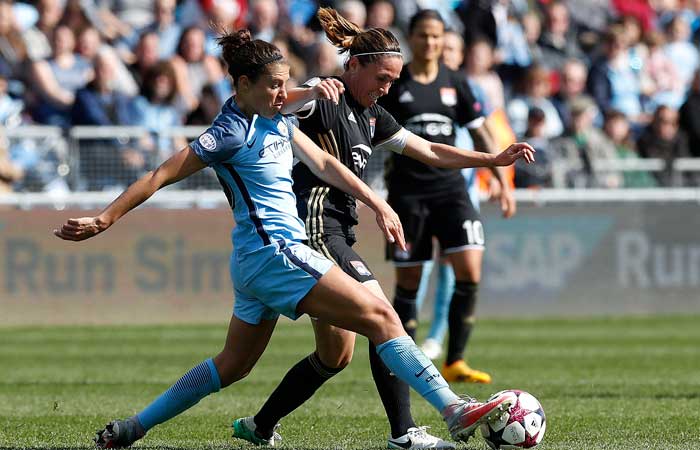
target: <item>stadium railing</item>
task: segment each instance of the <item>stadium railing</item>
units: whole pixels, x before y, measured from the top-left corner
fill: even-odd
[[[6,196],[1,202],[6,205],[14,198],[14,204],[25,206],[41,203],[40,196],[46,196],[45,204],[51,204],[58,197],[73,198],[65,195],[68,191],[77,192],[120,191],[141,174],[154,167],[178,149],[172,140],[178,137],[189,140],[196,138],[206,127],[200,126],[173,127],[159,133],[154,133],[143,127],[101,126],[76,126],[64,131],[57,127],[37,126],[22,126],[13,128],[0,128],[0,137],[5,136],[9,142],[10,153],[19,158],[29,178],[19,185],[17,194]],[[684,176],[689,173],[700,173],[700,158],[679,158],[669,162],[662,159],[593,160],[593,170],[601,172],[630,172],[641,171],[653,173],[670,171],[673,187],[684,187]],[[381,153],[371,158],[366,169],[365,180],[376,189],[383,190],[383,173],[385,161],[388,155]],[[581,170],[580,164],[558,161],[551,166],[554,188],[565,188],[567,173]],[[182,190],[217,190],[219,186],[212,173],[168,189]],[[142,167],[126,167],[124,149],[131,149],[143,159]],[[618,194],[597,194],[590,189],[575,191],[565,190],[571,194],[561,194],[566,196],[591,198],[601,195],[617,196]],[[143,140],[150,140],[152,149],[143,150]],[[210,195],[200,191],[196,196],[206,198]],[[105,198],[91,194],[86,199]],[[620,194],[623,198],[629,194]]]

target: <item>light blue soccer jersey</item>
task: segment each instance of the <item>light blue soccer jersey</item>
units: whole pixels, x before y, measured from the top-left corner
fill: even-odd
[[[258,324],[262,320],[274,320],[280,313],[295,320],[299,315],[297,308],[299,303],[334,264],[301,242],[307,239],[304,224],[298,217],[291,175],[293,160],[291,141],[294,124],[292,120],[279,114],[270,119],[255,115],[249,121],[231,98],[224,105],[221,112],[210,127],[190,145],[197,156],[215,170],[231,206],[236,224],[232,232],[233,249],[230,270],[235,292],[234,315],[249,324]]]
[[[301,242],[307,238],[303,222],[298,217],[295,194],[293,194],[291,172],[293,164],[291,141],[294,124],[290,118],[278,114],[272,120],[256,115],[250,121],[240,110],[232,97],[223,106],[221,111],[212,124],[198,139],[189,144],[200,159],[214,169],[232,208],[236,225],[232,232],[234,251],[239,255],[245,255],[280,240]]]

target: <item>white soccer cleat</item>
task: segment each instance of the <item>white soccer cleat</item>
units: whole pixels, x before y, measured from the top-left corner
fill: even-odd
[[[427,338],[423,343],[420,348],[420,349],[429,359],[434,360],[438,359],[442,355],[443,351],[442,346],[440,342],[436,340],[431,338]]]
[[[438,437],[430,435],[426,431],[428,427],[423,426],[421,427],[413,427],[408,429],[406,434],[395,439],[390,437],[388,440],[388,449],[406,449],[410,450],[429,449],[456,449],[455,445],[449,442],[445,441]]]

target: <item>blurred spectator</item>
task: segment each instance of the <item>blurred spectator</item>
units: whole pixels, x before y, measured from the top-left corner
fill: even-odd
[[[498,74],[493,70],[494,58],[494,54],[493,47],[487,38],[476,38],[467,48],[465,54],[465,65],[464,69],[471,82],[475,83],[483,89],[491,110],[501,109],[505,109],[505,98],[504,87]]]
[[[496,47],[498,40],[497,27],[496,20],[493,13],[493,7],[500,0],[477,0],[462,2],[457,11],[464,25],[464,39],[467,46],[478,37],[484,37],[489,40],[492,47]]]
[[[540,62],[544,67],[550,70],[560,70],[566,60],[573,58],[585,61],[586,58],[578,44],[575,30],[570,28],[569,13],[565,4],[558,1],[553,1],[546,6],[545,11],[545,15],[544,28],[538,42],[543,58]]]
[[[529,109],[527,119],[527,128],[523,137],[537,152],[537,164],[524,164],[517,161],[515,165],[515,175],[514,182],[516,187],[523,188],[539,188],[552,187],[553,184],[552,175],[554,157],[550,144],[550,139],[546,134],[546,120],[544,111],[537,107],[533,107]]]
[[[300,84],[307,80],[307,63],[304,61],[291,51],[289,47],[289,39],[284,35],[278,34],[272,42],[280,51],[284,58],[289,62],[290,70],[290,79],[288,83],[287,89],[291,89],[290,81],[292,83]],[[320,70],[315,70],[314,75],[328,75]],[[336,49],[329,43],[327,44],[334,49]]]
[[[562,134],[564,130],[563,125],[556,109],[548,97],[551,92],[550,72],[539,66],[531,66],[527,71],[523,84],[522,93],[508,102],[507,107],[507,114],[513,130],[518,137],[523,136],[527,127],[527,119],[530,108],[536,107],[542,110],[545,115],[545,136],[550,138],[558,136]]]
[[[95,58],[95,79],[84,88],[77,91],[75,103],[72,110],[72,119],[74,125],[93,125],[112,126],[135,125],[135,115],[132,98],[114,89],[116,61],[113,55],[101,54]],[[130,184],[140,176],[146,167],[146,157],[129,143],[115,139],[91,139],[80,141],[81,171],[87,182],[87,189],[92,190],[113,189]]]
[[[254,39],[260,39],[268,42],[272,41],[276,34],[279,23],[279,8],[276,0],[252,0],[250,3],[250,17],[248,25]]]
[[[664,48],[666,54],[674,65],[679,76],[684,90],[688,88],[693,77],[694,72],[699,68],[700,60],[698,53],[698,49],[689,41],[690,35],[690,28],[686,21],[680,16],[675,16],[669,23],[666,29],[667,42]]]
[[[594,126],[595,116],[597,112],[595,104],[590,98],[582,96],[573,101],[571,106],[572,128],[565,138],[557,142],[558,152],[571,163],[579,159],[579,164],[570,164],[576,169],[568,175],[568,184],[577,187],[591,187],[614,188],[621,187],[623,182],[621,174],[605,169],[605,161],[617,159],[617,153],[614,143],[599,129]]]
[[[0,195],[14,191],[13,190],[13,184],[21,179],[24,174],[21,168],[13,163],[9,156],[9,152],[8,150],[9,144],[7,139],[1,131],[0,134]]]
[[[494,10],[494,16],[497,26],[497,54],[496,59],[500,64],[513,70],[521,69],[529,66],[532,62],[531,54],[525,34],[525,31],[523,26],[508,6],[509,1],[499,1]]]
[[[182,30],[181,26],[175,20],[175,13],[176,0],[155,0],[153,4],[154,20],[146,26],[135,31],[126,39],[121,44],[123,54],[122,58],[128,58],[129,62],[133,62],[133,55],[127,55],[127,51],[133,51],[139,40],[140,36],[146,33],[152,32],[158,35],[159,51],[158,49],[159,59],[167,59],[171,57],[175,54]]]
[[[689,149],[693,157],[700,157],[700,69],[695,73],[687,99],[680,109],[680,127],[685,132],[688,137]]]
[[[636,150],[636,146],[633,139],[629,122],[624,114],[618,111],[611,110],[605,115],[604,130],[607,136],[615,146],[618,159],[639,159],[640,157]],[[622,172],[623,182],[623,187],[628,188],[644,188],[655,187],[657,184],[655,179],[648,171],[628,171]]]
[[[160,62],[149,71],[142,86],[142,95],[135,100],[136,122],[151,132],[151,138],[141,144],[145,150],[158,155],[155,162],[159,162],[170,156],[174,151],[178,150],[186,145],[186,141],[182,138],[175,139],[161,134],[171,128],[183,125],[187,108],[182,99],[177,94],[174,70],[169,62]]]
[[[56,0],[38,0],[36,4],[39,15],[39,19],[35,26],[25,31],[23,35],[30,60],[37,61],[47,59],[52,55],[52,39],[54,31],[60,20],[63,14],[63,7],[61,2]]]
[[[609,23],[613,17],[609,0],[563,0],[570,14],[570,19],[574,27],[578,32],[578,39],[583,51],[587,52],[592,49],[598,44],[599,38],[605,31]]]
[[[570,130],[572,126],[571,107],[572,102],[582,96],[586,96],[585,91],[587,75],[587,68],[584,63],[579,60],[571,59],[565,62],[561,70],[560,83],[560,88],[556,95],[552,98],[552,102],[557,111],[565,129]],[[595,115],[598,117],[599,113]]]
[[[539,17],[535,12],[531,11],[526,13],[521,20],[523,28],[525,40],[528,48],[531,64],[541,64],[543,59],[542,49],[537,45],[542,32],[542,25]]]
[[[94,74],[90,62],[74,52],[75,46],[75,37],[72,30],[65,26],[60,26],[55,29],[53,40],[53,55],[49,60],[35,62],[32,67],[33,86],[36,90],[37,97],[32,107],[32,115],[37,122],[44,124],[66,127],[70,126],[70,111],[75,98],[75,92],[86,85],[93,78]]]
[[[658,107],[654,113],[652,121],[640,137],[638,141],[639,152],[642,157],[649,158],[658,158],[666,161],[666,170],[663,172],[656,172],[655,175],[660,186],[671,186],[673,183],[672,171],[673,162],[676,158],[689,157],[689,153],[687,139],[684,133],[679,130],[679,116],[677,111],[667,106],[662,106]]]
[[[194,110],[197,106],[204,85],[210,84],[216,87],[221,103],[230,95],[221,84],[224,79],[224,73],[218,59],[205,53],[205,34],[199,27],[193,26],[183,31],[178,45],[176,54],[171,61],[175,73],[178,92],[185,102],[189,111]]]
[[[403,31],[394,25],[395,19],[395,11],[394,4],[388,0],[375,0],[368,6],[367,15],[366,28],[381,28],[386,29],[392,32],[399,42],[400,47],[405,61],[411,60],[410,49]]]
[[[199,104],[196,109],[187,115],[185,122],[186,125],[199,125],[206,126],[210,125],[219,113],[221,108],[221,104],[219,96],[217,95],[215,87],[211,85],[205,85],[202,89]]]
[[[77,53],[93,64],[99,54],[108,54],[113,62],[113,70],[115,71],[113,84],[115,89],[128,95],[133,96],[138,93],[138,85],[123,62],[119,59],[115,50],[109,45],[102,42],[102,39],[97,29],[91,25],[81,30],[77,38]]]
[[[0,73],[0,126],[13,128],[21,123],[22,119],[21,115],[24,105],[21,100],[12,98],[8,93],[8,80]]]
[[[643,91],[649,98],[647,109],[653,111],[658,105],[665,105],[675,108],[679,108],[685,96],[685,91],[683,83],[677,71],[675,66],[664,51],[664,35],[657,31],[653,30],[646,34],[645,41],[647,45],[648,53],[645,60],[642,72],[641,86]]]
[[[613,109],[621,111],[628,116],[635,127],[648,122],[648,118],[643,112],[641,102],[641,91],[639,78],[630,65],[625,32],[621,25],[611,25],[604,38],[602,57],[594,63],[590,70],[587,84],[588,90],[595,100],[599,108],[603,112]]]
[[[143,86],[144,81],[148,72],[160,61],[159,52],[159,38],[157,33],[153,32],[144,32],[140,37],[135,49],[135,61],[128,67],[131,74],[134,79],[139,86]]]
[[[0,75],[10,78],[19,79],[24,79],[23,72],[23,65],[27,57],[27,51],[20,31],[17,27],[13,10],[13,1],[9,0],[0,0]]]
[[[93,23],[86,13],[84,6],[92,4],[83,0],[66,0],[65,5],[60,23],[60,25],[64,25],[71,29],[78,36],[82,30],[86,28],[94,25]],[[90,12],[94,13],[94,3],[93,8]]]
[[[613,12],[620,16],[624,16],[628,15],[636,17],[642,26],[644,32],[648,31],[653,28],[656,19],[656,15],[650,0],[610,0]]]
[[[154,21],[154,10],[155,0],[96,0],[101,9],[107,10],[112,12],[116,18],[132,30],[141,29]]]
[[[247,14],[247,10],[248,4],[247,0],[200,0],[200,6],[203,10],[205,14],[205,22],[201,25],[205,30],[206,37],[205,42],[205,46],[207,53],[213,56],[219,57],[221,53],[217,40],[221,30],[237,29],[243,27]]]
[[[340,0],[336,6],[337,11],[345,18],[359,27],[359,28],[364,29],[367,21],[367,11],[364,3],[359,0]]]

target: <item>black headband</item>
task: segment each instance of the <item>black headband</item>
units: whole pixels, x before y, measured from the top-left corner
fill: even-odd
[[[271,63],[279,61],[283,59],[283,57],[281,54],[277,54],[270,57],[255,65],[254,66],[254,67],[259,68],[261,68]]]

